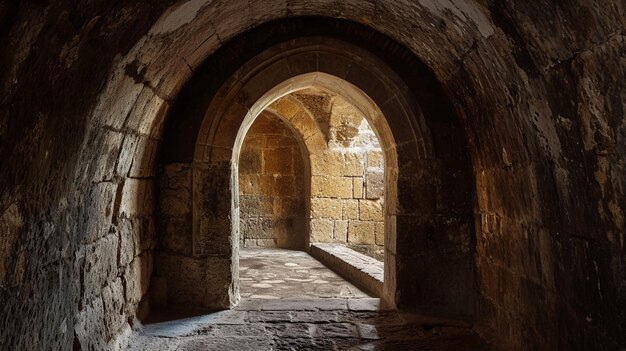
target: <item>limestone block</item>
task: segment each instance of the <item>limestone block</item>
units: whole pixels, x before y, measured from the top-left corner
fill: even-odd
[[[127,266],[132,260],[135,255],[135,244],[133,228],[131,220],[127,219],[122,219],[118,224],[119,245],[118,258],[118,266],[123,267]]]
[[[340,152],[330,152],[326,151],[326,152],[318,154],[312,154],[311,159],[312,175],[329,176],[342,176],[342,168],[343,158]]]
[[[345,177],[312,176],[311,187],[311,195],[318,197],[345,198],[344,199],[352,198],[352,182],[351,178]]]
[[[334,240],[337,242],[347,242],[348,222],[347,220],[335,220],[334,223]]]
[[[240,213],[240,217],[244,218],[253,217],[271,216],[274,212],[274,196],[259,196],[241,195],[239,198]]]
[[[83,285],[84,287],[83,304],[100,295],[102,288],[109,282],[114,280],[118,274],[118,260],[117,255],[119,242],[119,238],[117,234],[113,233],[102,238],[94,243],[86,245],[84,251],[85,260],[83,270]]]
[[[365,221],[382,221],[383,217],[382,202],[374,200],[359,200],[359,219]]]
[[[157,154],[158,141],[146,136],[141,136],[139,139],[132,158],[132,163],[128,175],[131,177],[147,177],[155,175],[155,162]]]
[[[354,199],[350,199],[348,200],[343,200],[342,202],[343,206],[342,211],[342,219],[349,220],[354,220],[359,219],[359,200]]]
[[[153,182],[149,179],[138,179],[126,178],[123,185],[122,196],[119,211],[119,216],[127,218],[151,214],[153,206]]]
[[[353,184],[353,198],[358,199],[363,198],[364,190],[364,186],[363,177],[354,177],[352,178]]]
[[[314,175],[327,176],[362,176],[364,171],[364,166],[362,158],[360,154],[352,153],[346,153],[346,154],[336,151],[328,151],[321,154],[315,154],[311,155],[312,173]]]
[[[276,235],[274,231],[274,224],[272,218],[261,217],[259,218],[254,218],[242,219],[240,228],[242,234],[245,238],[252,239],[273,239]]]
[[[384,246],[385,240],[385,229],[384,222],[380,221],[382,222],[376,222],[375,225],[375,236],[376,236],[375,240],[375,244],[380,246]]]
[[[355,177],[358,176],[362,176],[364,171],[364,164],[363,155],[358,153],[345,153],[347,154],[342,154],[343,160],[341,171],[341,175],[346,176],[351,176]]]
[[[105,325],[105,313],[103,305],[103,301],[101,298],[97,298],[86,303],[81,311],[79,311],[76,317],[76,321],[74,327],[74,332],[80,343],[81,349],[90,350],[102,350],[106,349],[105,344],[107,339],[105,335],[105,328],[102,327]]]
[[[368,172],[366,178],[366,199],[378,199],[384,197],[384,173],[376,172]]]
[[[111,282],[103,288],[102,293],[103,306],[106,313],[104,316],[105,325],[108,338],[113,338],[124,325],[126,321],[126,317],[124,313],[124,290],[121,278],[118,278]]]
[[[123,275],[125,283],[125,295],[128,303],[132,305],[138,305],[144,294],[148,291],[152,267],[151,256],[147,254],[143,254],[139,256],[136,256],[127,269],[124,270]]]
[[[371,168],[378,168],[382,170],[384,166],[384,159],[382,151],[371,151],[367,152],[367,165],[368,169]]]
[[[102,182],[96,184],[90,189],[87,206],[91,209],[90,213],[84,215],[82,219],[85,223],[85,233],[84,242],[90,243],[106,235],[112,222],[114,203],[114,199],[118,185],[112,182]],[[7,217],[6,221],[7,225],[13,221]],[[7,211],[8,215],[11,211]]]
[[[342,219],[342,210],[343,204],[341,200],[330,198],[311,198],[311,218],[321,218]]]
[[[375,244],[375,225],[373,222],[355,221],[349,221],[348,230],[348,242],[352,244],[364,244],[371,245]]]
[[[118,159],[117,164],[116,171],[119,176],[125,177],[129,175],[129,171],[132,165],[133,161],[133,154],[135,153],[140,137],[135,134],[129,133],[124,136],[122,147]]]
[[[271,104],[269,108],[273,109],[281,115],[288,120],[293,116],[301,109],[299,105],[290,99],[289,95],[278,100]]]
[[[334,225],[334,221],[327,219],[312,219],[310,224],[311,236],[311,242],[332,242],[333,240]]]

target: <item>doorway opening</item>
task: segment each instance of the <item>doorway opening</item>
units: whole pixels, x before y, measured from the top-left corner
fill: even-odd
[[[340,94],[315,86],[305,86],[273,100],[252,122],[243,136],[238,159],[234,161],[238,170],[238,205],[240,258],[240,293],[242,297],[259,296],[274,298],[276,294],[264,294],[257,289],[292,290],[284,284],[315,281],[323,285],[327,280],[311,278],[308,269],[279,270],[270,268],[265,258],[274,254],[276,260],[286,259],[287,253],[278,249],[307,251],[334,271],[374,296],[381,296],[383,292],[385,246],[385,156],[379,140],[366,115]],[[331,295],[351,296],[356,287],[348,287]],[[291,252],[295,260],[301,253]],[[289,276],[295,272],[302,276]],[[283,262],[296,266],[295,262]],[[260,282],[256,277],[264,277]]]

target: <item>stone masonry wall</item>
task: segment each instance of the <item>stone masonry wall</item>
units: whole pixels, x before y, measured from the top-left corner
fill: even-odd
[[[240,154],[239,167],[240,244],[244,247],[259,247],[304,248],[306,232],[305,213],[305,187],[303,153],[294,133],[277,117],[263,112],[253,123],[245,137]]]
[[[116,340],[128,330],[150,275],[150,241],[134,244],[151,236],[153,172],[137,172],[156,158],[155,146],[178,131],[192,146],[196,139],[188,125],[162,132],[159,125],[181,88],[207,57],[243,32],[273,20],[319,16],[347,19],[352,32],[333,25],[326,33],[344,33],[367,47],[376,44],[359,25],[366,26],[400,43],[427,66],[450,99],[468,141],[477,196],[474,202],[478,301],[475,324],[502,338],[510,350],[556,350],[623,349],[626,344],[626,246],[625,242],[626,98],[626,4],[618,0],[553,2],[503,1],[168,1],[101,2],[60,0],[56,1],[8,1],[0,5],[0,348],[17,350],[66,349],[115,349]],[[439,253],[439,233],[415,230],[401,245],[410,251],[425,247]],[[410,277],[418,276],[414,257],[401,257]],[[191,158],[169,158],[163,164],[191,162]],[[433,113],[429,130],[436,130],[438,115]],[[382,50],[382,60],[394,53]],[[207,265],[203,271],[215,271],[215,265]],[[405,67],[406,77],[416,69]],[[212,75],[203,84],[215,83]],[[400,166],[413,160],[399,159]]]
[[[362,113],[342,98],[316,89],[307,89],[294,94],[307,108],[315,118],[327,142],[327,147],[320,150],[311,150],[311,242],[331,242],[370,247],[381,250],[384,245],[384,158],[378,139]]]

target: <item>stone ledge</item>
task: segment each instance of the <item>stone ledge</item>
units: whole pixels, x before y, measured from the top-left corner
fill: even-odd
[[[321,262],[358,287],[365,290],[371,294],[380,297],[383,293],[384,263],[357,252],[340,244],[316,243],[310,245],[310,254]]]

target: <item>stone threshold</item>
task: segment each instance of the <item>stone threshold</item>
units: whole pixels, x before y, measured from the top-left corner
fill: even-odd
[[[383,293],[384,263],[375,259],[355,251],[341,244],[325,243],[315,243],[310,245],[309,254],[315,258],[350,282],[374,296],[381,297]]]

